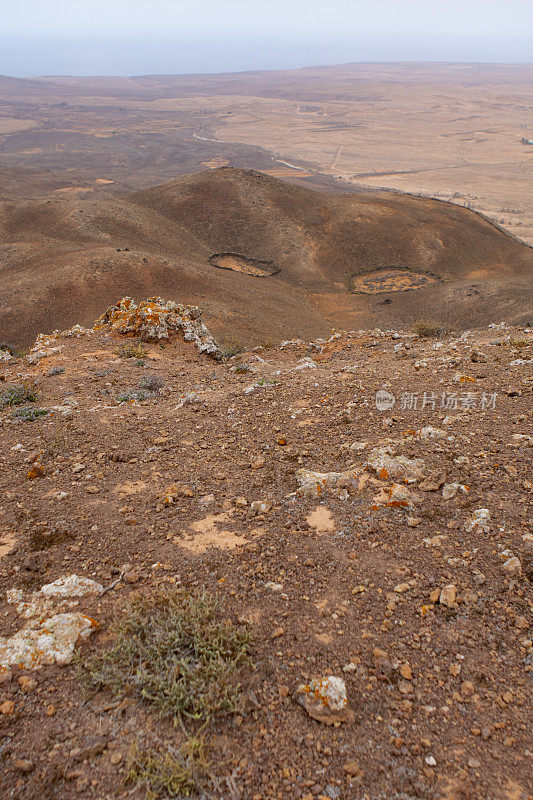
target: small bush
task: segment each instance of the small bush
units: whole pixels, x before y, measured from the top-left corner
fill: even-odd
[[[131,403],[142,402],[150,397],[150,393],[142,390],[128,390],[124,392],[117,395],[115,399],[117,403]]]
[[[10,355],[17,358],[20,354],[16,347],[11,343],[4,341],[0,342],[0,351],[7,351]]]
[[[161,748],[142,750],[136,744],[129,755],[127,780],[143,785],[146,791],[147,800],[156,800],[156,798],[186,798],[197,795],[204,790],[209,781],[209,766],[203,751],[203,742],[201,738],[191,738],[180,748],[171,747],[165,750]]]
[[[222,360],[227,360],[243,352],[247,349],[244,344],[238,341],[229,341],[224,344],[221,349],[222,355]]]
[[[82,667],[82,676],[92,689],[108,688],[117,695],[131,694],[152,704],[162,713],[176,719],[207,723],[217,715],[231,712],[237,708],[240,692],[234,681],[240,665],[245,661],[250,642],[250,635],[244,626],[237,627],[230,622],[219,620],[217,601],[207,594],[194,597],[180,591],[173,590],[162,593],[155,597],[137,599],[116,631],[116,643],[107,651],[98,653],[86,660]]]
[[[65,371],[64,367],[56,366],[58,367],[54,367],[47,371],[46,375],[49,377],[55,376],[56,375],[63,374]]]
[[[164,386],[164,382],[162,378],[158,375],[152,374],[144,375],[139,384],[139,388],[151,392],[156,392]]]
[[[144,358],[147,354],[146,349],[142,346],[140,342],[127,342],[122,345],[113,352],[122,358],[135,358],[139,360]]]
[[[446,328],[444,325],[426,320],[419,320],[414,326],[415,333],[421,338],[435,338],[444,335],[446,332]]]
[[[37,391],[32,387],[25,384],[14,384],[16,385],[9,386],[0,392],[0,410],[8,406],[16,406],[24,403],[37,401]]]
[[[12,413],[12,419],[15,421],[26,421],[30,422],[36,419],[49,413],[47,409],[39,409],[32,407],[29,406],[25,407],[16,408]]]

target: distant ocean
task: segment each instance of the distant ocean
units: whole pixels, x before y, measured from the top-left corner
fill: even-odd
[[[204,38],[198,37],[94,38],[61,39],[57,38],[7,38],[0,33],[0,74],[21,77],[36,75],[157,75],[224,72],[270,69],[292,69],[303,66],[347,63],[361,61],[434,61],[507,63],[520,63],[532,61],[531,42],[501,42],[473,41],[457,37],[452,40],[405,39],[399,40],[384,37],[352,36],[329,38],[307,37],[295,38],[280,32],[279,36],[228,37],[222,34],[215,37],[211,31]]]
[[[180,36],[173,37],[119,38],[8,38],[0,32],[0,74],[21,77],[44,75],[120,75],[213,73],[270,69],[289,69],[305,66],[356,62],[439,61],[461,62],[518,63],[531,62],[533,55],[530,40],[502,42],[474,41],[457,37],[452,40],[402,39],[375,36],[316,37],[295,38],[280,32],[279,36],[228,37],[222,33],[215,37],[211,31],[204,38]]]

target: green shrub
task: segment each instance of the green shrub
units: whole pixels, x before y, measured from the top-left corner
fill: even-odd
[[[32,407],[28,406],[26,407],[20,407],[15,409],[12,413],[12,419],[15,421],[26,421],[30,422],[36,419],[49,413],[47,409],[39,409]]]
[[[82,666],[82,676],[91,688],[108,688],[117,695],[131,694],[152,704],[162,713],[177,719],[206,723],[217,715],[231,712],[237,708],[240,694],[239,686],[235,681],[239,666],[245,661],[250,642],[250,636],[246,628],[220,619],[217,601],[205,593],[195,597],[181,591],[172,590],[150,598],[138,598],[116,630],[116,643],[108,650],[88,658]]]
[[[1,391],[0,392],[0,410],[8,406],[16,406],[24,403],[37,401],[37,393],[35,388],[25,384],[14,384]]]

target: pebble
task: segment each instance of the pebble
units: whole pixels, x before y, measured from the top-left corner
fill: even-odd
[[[11,700],[5,700],[0,706],[0,714],[7,716],[13,714],[15,707],[15,703]]]
[[[28,759],[18,759],[14,761],[14,766],[16,770],[23,773],[27,773],[31,772],[34,768],[34,762]]]
[[[521,574],[522,570],[522,566],[521,562],[519,558],[514,556],[505,561],[502,566],[502,570],[509,576],[517,576]]]
[[[456,601],[457,595],[457,586],[451,584],[444,587],[441,591],[439,597],[439,603],[448,607],[453,607]]]
[[[22,675],[24,676],[19,677],[18,682],[20,687],[23,692],[27,692],[31,691],[37,687],[38,681],[32,676]]]

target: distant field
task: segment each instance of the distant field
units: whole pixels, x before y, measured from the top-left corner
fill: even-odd
[[[0,116],[0,135],[11,134],[37,127],[39,123],[33,120],[24,119],[20,119],[12,117],[4,117]]]
[[[520,141],[533,136],[533,65],[411,64],[353,64],[344,66],[206,76],[153,76],[134,78],[51,78],[36,80],[0,79],[4,116],[0,118],[0,169],[24,168],[50,176],[50,171],[69,172],[65,186],[87,185],[102,176],[113,181],[112,192],[145,187],[199,170],[225,165],[257,169],[291,182],[334,190],[387,188],[447,200],[481,212],[510,233],[533,245],[533,149]]]

